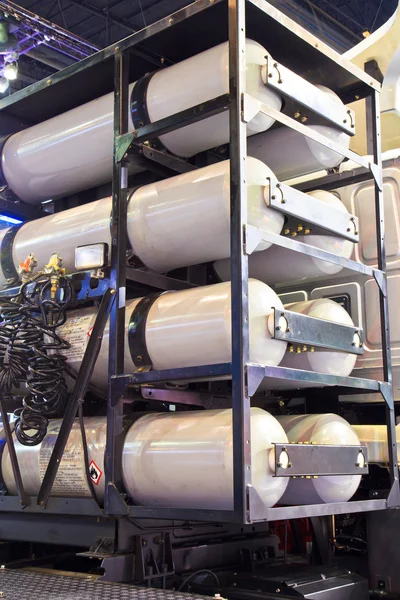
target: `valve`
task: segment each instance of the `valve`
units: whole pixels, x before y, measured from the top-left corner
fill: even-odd
[[[57,252],[53,252],[47,265],[45,265],[44,272],[45,273],[50,275],[51,289],[51,299],[55,299],[59,285],[59,281],[61,276],[65,275],[65,268],[61,268],[62,259]]]
[[[18,274],[22,276],[22,282],[24,283],[29,280],[31,275],[33,271],[36,267],[38,263],[36,258],[34,254],[30,253],[24,261],[20,263],[17,269]]]

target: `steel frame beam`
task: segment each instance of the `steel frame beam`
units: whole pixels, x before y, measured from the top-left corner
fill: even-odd
[[[260,385],[271,379],[288,379],[354,387],[364,381],[353,378],[338,378],[327,381],[327,376],[288,369],[249,364],[248,295],[248,255],[245,244],[246,206],[246,123],[258,110],[274,116],[285,125],[304,133],[307,128],[264,105],[254,104],[245,89],[246,39],[246,7],[251,4],[293,34],[293,44],[301,40],[320,52],[340,69],[345,69],[364,86],[365,95],[371,97],[371,109],[368,118],[374,146],[374,156],[371,165],[356,155],[356,161],[372,173],[375,183],[376,226],[378,235],[378,263],[380,303],[382,324],[389,322],[385,274],[386,265],[383,220],[382,171],[379,142],[379,84],[293,23],[265,0],[228,0],[229,63],[230,156],[232,311],[232,362],[224,365],[212,365],[178,370],[174,373],[154,372],[124,375],[124,330],[126,275],[125,257],[126,237],[127,172],[125,153],[121,153],[119,144],[128,132],[128,50],[166,28],[208,8],[209,4],[201,1],[129,37],[99,54],[53,78],[72,77],[74,72],[80,71],[114,55],[115,73],[112,234],[110,285],[117,293],[110,317],[109,360],[109,391],[107,409],[107,441],[105,459],[106,490],[105,495],[105,514],[109,516],[128,515],[135,518],[182,519],[249,523],[254,521],[375,510],[400,505],[391,381],[390,342],[387,326],[382,326],[382,338],[385,381],[365,384],[382,392],[387,404],[387,421],[391,463],[392,490],[388,499],[312,506],[267,509],[260,502],[251,483],[250,398]],[[221,511],[194,509],[163,508],[148,506],[128,506],[122,493],[121,453],[123,436],[123,393],[129,385],[166,380],[166,376],[178,379],[191,378],[195,380],[232,377],[234,497],[232,510]],[[67,499],[49,499],[50,510],[64,511]],[[137,139],[150,133],[153,137],[158,133],[154,124],[144,132],[138,131]],[[18,498],[4,498],[4,505],[16,505]],[[330,141],[318,135],[317,140],[332,148]],[[179,126],[171,116],[168,126]],[[4,107],[13,101],[7,100],[0,104]],[[77,499],[73,506],[84,506]],[[38,84],[34,89],[41,90],[44,84]],[[26,507],[36,512],[41,507]],[[352,158],[354,153],[340,152]],[[98,507],[93,507],[93,514],[98,514]],[[254,377],[249,388],[249,375]],[[177,122],[183,115],[174,115]],[[33,91],[19,95],[24,97]]]

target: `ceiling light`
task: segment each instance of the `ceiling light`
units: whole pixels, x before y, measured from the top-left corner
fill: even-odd
[[[9,86],[9,81],[3,77],[0,77],[0,94],[6,93],[5,92]]]
[[[17,79],[18,73],[18,67],[17,63],[13,62],[14,63],[8,63],[4,66],[3,73],[4,77],[9,80],[13,80]]]

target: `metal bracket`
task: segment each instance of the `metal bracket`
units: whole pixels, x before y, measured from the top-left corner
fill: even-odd
[[[131,132],[116,137],[116,157],[118,162],[121,162],[124,158],[133,142],[136,137],[136,132]]]
[[[255,99],[247,93],[244,93],[242,101],[243,103],[243,112],[242,121],[249,122],[259,112],[273,118],[278,122],[290,128],[324,146],[344,157],[367,169],[370,169],[370,161],[366,158],[359,155],[353,151],[346,148],[346,147],[331,140],[317,131],[298,121],[276,109]]]
[[[251,225],[243,225],[244,229],[244,252],[249,255],[256,249],[261,242],[266,242],[297,252],[328,262],[367,276],[372,277],[374,272],[373,268],[362,263],[351,260],[321,249],[285,236],[261,230]]]
[[[265,85],[274,89],[281,95],[293,101],[293,110],[295,118],[301,118],[302,122],[308,121],[308,115],[303,115],[298,111],[299,105],[308,109],[314,114],[319,116],[350,136],[354,136],[355,132],[355,122],[354,111],[348,108],[320,89],[292,71],[272,59],[272,57],[267,55],[266,60]]]
[[[120,401],[128,387],[130,386],[133,380],[132,375],[116,375],[111,377],[110,384],[111,388],[110,392],[111,402],[112,406],[116,406]]]
[[[255,98],[246,93],[242,93],[242,121],[247,124],[252,121],[261,110],[261,103]]]
[[[386,297],[387,297],[387,282],[385,273],[378,269],[373,269],[373,276],[382,294]]]
[[[380,167],[371,161],[369,164],[369,168],[373,177],[374,181],[380,192],[383,192],[382,172]]]
[[[273,178],[269,178],[269,186],[266,186],[265,191],[266,201],[268,206],[288,215],[301,219],[302,221],[313,225],[313,234],[316,234],[329,232],[354,242],[359,242],[359,235],[358,218],[346,212],[342,212],[310,195],[306,194],[292,187],[279,182]],[[307,229],[300,223],[298,233],[300,234]]]
[[[392,385],[389,383],[380,381],[379,384],[379,390],[385,402],[389,409],[393,411],[394,409],[394,400],[392,390]]]
[[[109,482],[107,487],[105,491],[106,495],[105,502],[105,514],[108,516],[126,516],[129,512],[129,507],[125,502],[123,497],[120,493],[113,482]]]
[[[284,340],[290,342],[295,342],[305,345],[300,349],[308,352],[310,346],[311,352],[316,347],[359,355],[363,354],[363,331],[357,327],[344,325],[298,313],[274,308],[273,311],[273,327],[274,329],[272,337],[276,339]]]
[[[275,443],[275,476],[280,477],[304,477],[309,478],[323,476],[363,475],[368,473],[367,450],[366,446],[340,445],[331,445],[296,443],[285,444],[283,443]]]
[[[244,230],[244,251],[247,255],[251,255],[256,249],[260,244],[262,242],[266,232],[253,226],[248,225],[244,224],[243,226]]]

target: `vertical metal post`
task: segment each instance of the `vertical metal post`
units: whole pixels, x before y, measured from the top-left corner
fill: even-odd
[[[392,368],[389,323],[389,315],[386,268],[386,255],[384,213],[383,183],[382,170],[380,123],[380,92],[372,90],[370,99],[367,105],[367,132],[372,144],[373,159],[378,168],[374,174],[375,184],[375,207],[376,225],[378,268],[384,273],[381,285],[378,285],[380,312],[383,373],[384,379],[391,386],[385,398],[386,404],[386,420],[388,439],[388,447],[389,465],[392,487],[388,504],[392,502],[397,505],[400,498],[399,477],[397,457],[396,429],[392,385]]]
[[[109,386],[107,416],[107,444],[105,456],[105,467],[106,483],[105,508],[108,515],[112,510],[110,504],[115,492],[120,490],[122,482],[121,464],[122,460],[123,426],[123,410],[122,403],[117,401],[112,376],[124,373],[125,316],[126,264],[127,187],[127,166],[117,160],[117,136],[127,133],[129,104],[128,99],[129,77],[129,59],[127,53],[118,52],[115,57],[114,94],[114,131],[111,238],[112,239],[111,258],[110,286],[116,291],[115,300],[110,315],[109,350]]]
[[[231,212],[231,291],[232,323],[232,398],[233,420],[233,470],[234,492],[234,510],[236,519],[246,524],[250,519],[248,500],[248,487],[251,483],[250,420],[250,400],[247,394],[246,377],[246,365],[249,361],[248,282],[248,258],[244,251],[244,225],[247,221],[247,196],[246,173],[247,147],[246,126],[242,118],[242,103],[246,85],[245,0],[228,0],[229,44],[229,91],[231,100],[230,113],[230,190]]]

